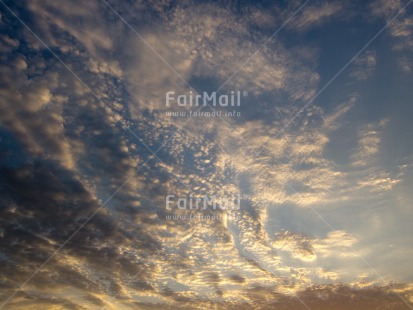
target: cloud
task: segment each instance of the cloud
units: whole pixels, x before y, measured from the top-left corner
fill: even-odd
[[[353,161],[352,165],[362,167],[372,163],[372,159],[378,154],[381,141],[381,132],[384,128],[387,122],[385,119],[378,124],[367,124],[360,130],[359,135],[358,147],[352,156]]]
[[[67,167],[72,169],[75,165],[72,150],[73,146],[65,136],[64,120],[62,112],[68,97],[55,95],[54,93],[59,83],[59,75],[55,72],[48,71],[41,77],[37,77],[29,78],[29,72],[35,70],[47,70],[40,60],[37,64],[28,66],[25,60],[25,56],[17,52],[15,47],[9,46],[9,53],[14,52],[13,60],[8,66],[5,61],[0,69],[2,71],[0,108],[1,112],[0,120],[5,128],[14,133],[25,146],[30,153],[39,155],[43,153],[48,153],[51,158],[60,160]],[[8,54],[3,53],[1,58],[5,59]]]
[[[326,256],[336,255],[340,253],[339,255],[345,256],[346,254],[345,252],[357,242],[357,239],[349,234],[343,231],[331,231],[325,239],[315,242],[314,247],[315,251],[317,255]]]
[[[413,46],[413,19],[409,14],[411,9],[410,6],[404,7],[407,5],[407,1],[395,0],[391,1],[377,0],[371,4],[372,14],[374,17],[388,20],[400,12],[400,15],[389,24],[387,32],[390,36],[394,38],[393,49],[398,52],[400,57],[398,57],[399,65],[403,71],[408,72],[413,63],[411,58],[404,55],[406,52],[411,53]]]
[[[376,64],[376,53],[373,51],[367,51],[356,59],[355,60],[353,64],[354,68],[350,75],[351,77],[356,79],[359,80],[365,80],[372,76],[373,75]]]
[[[294,258],[300,259],[304,261],[313,261],[317,258],[314,252],[314,248],[310,239],[300,234],[296,234],[286,231],[281,233],[277,233],[273,246],[281,250],[291,252],[291,257]]]
[[[321,3],[317,5],[308,6],[299,14],[298,18],[294,20],[291,27],[299,31],[305,31],[326,22],[326,21],[331,20],[332,16],[339,15],[339,13],[343,13],[344,5],[338,2],[328,2],[326,3]]]

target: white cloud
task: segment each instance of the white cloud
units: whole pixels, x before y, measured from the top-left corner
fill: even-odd
[[[363,127],[359,132],[358,143],[358,147],[352,156],[353,161],[352,165],[360,167],[366,166],[370,164],[374,164],[373,160],[375,156],[379,153],[379,149],[381,141],[382,132],[388,120],[384,120],[377,124],[368,124]]]
[[[328,2],[317,5],[309,6],[306,7],[296,20],[293,21],[292,26],[296,29],[300,31],[304,31],[309,29],[312,27],[317,26],[329,20],[333,16],[343,12],[344,6],[341,2]]]
[[[376,55],[375,51],[370,50],[365,52],[353,61],[353,69],[351,73],[350,74],[351,77],[356,79],[359,80],[365,80],[372,76],[374,73],[374,68],[375,70],[377,60],[376,59]]]

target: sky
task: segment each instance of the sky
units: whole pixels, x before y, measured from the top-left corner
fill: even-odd
[[[408,0],[176,1],[50,0],[0,1],[0,309],[388,309],[413,309],[413,139],[413,0]]]

